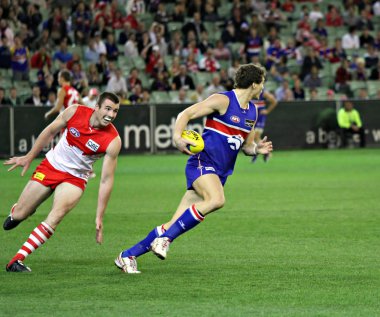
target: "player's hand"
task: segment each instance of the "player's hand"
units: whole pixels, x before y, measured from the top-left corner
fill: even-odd
[[[47,120],[48,120],[50,116],[49,112],[46,112],[44,115],[44,119]]]
[[[21,174],[21,176],[24,176],[30,165],[32,160],[29,156],[25,155],[27,156],[15,157],[13,157],[9,159],[4,162],[4,165],[13,165],[7,170],[10,171],[11,171],[20,166],[23,167]]]
[[[96,241],[98,244],[102,244],[103,240],[103,225],[102,220],[96,219]]]
[[[180,151],[185,154],[192,155],[194,155],[188,148],[187,146],[189,145],[196,146],[195,142],[193,142],[189,140],[185,139],[181,137],[176,137],[172,140],[174,140],[174,144],[178,149]]]
[[[273,146],[271,141],[267,141],[267,137],[265,136],[263,139],[258,142],[257,147],[257,153],[262,154],[268,154],[273,151]]]

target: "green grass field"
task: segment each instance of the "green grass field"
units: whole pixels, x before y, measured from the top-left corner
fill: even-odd
[[[52,238],[24,262],[34,270],[31,274],[13,274],[5,272],[5,265],[25,241],[31,230],[44,219],[51,205],[51,199],[42,205],[36,214],[11,232],[0,231],[1,250],[0,255],[0,316],[261,316],[380,316],[380,150],[307,151],[277,152],[267,165],[260,160],[252,165],[247,157],[239,157],[235,172],[226,185],[226,204],[223,209],[207,217],[205,222],[174,242],[166,261],[160,261],[150,253],[138,259],[142,275],[127,275],[116,269],[112,261],[121,250],[135,243],[154,227],[169,219],[185,189],[184,169],[186,157],[182,155],[156,156],[120,156],[114,191],[105,218],[104,244],[100,246],[95,243],[95,215],[99,177],[91,181],[81,202],[64,220]],[[3,166],[0,172],[1,212],[2,222],[28,179],[19,176],[20,170],[8,174]]]

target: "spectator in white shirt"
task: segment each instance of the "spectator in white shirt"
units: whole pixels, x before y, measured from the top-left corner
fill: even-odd
[[[122,70],[119,68],[117,68],[114,75],[110,78],[107,84],[107,89],[105,90],[124,96],[126,96],[127,92],[128,92],[127,87],[126,80],[122,75]]]
[[[212,79],[212,81],[210,85],[209,85],[205,91],[205,94],[208,95],[212,95],[212,94],[220,92],[225,91],[225,89],[220,83],[220,76],[217,74],[215,74]]]
[[[324,16],[322,12],[320,11],[320,7],[318,3],[316,3],[313,5],[313,9],[310,11],[309,16],[309,20],[313,22],[314,23],[319,19],[324,19]]]
[[[84,97],[82,101],[84,105],[85,105],[91,108],[95,108],[96,102],[97,102],[97,98],[99,94],[99,92],[96,88],[92,88],[91,90],[90,88],[88,95],[85,97]]]
[[[95,48],[96,52],[100,55],[101,54],[107,54],[107,50],[104,42],[102,41],[100,32],[98,31],[96,32],[95,33]]]
[[[342,47],[345,49],[359,49],[360,47],[360,42],[359,37],[356,33],[356,29],[354,26],[350,26],[349,28],[349,32],[342,37]]]

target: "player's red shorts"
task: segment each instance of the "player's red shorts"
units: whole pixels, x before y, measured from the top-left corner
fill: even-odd
[[[76,186],[80,188],[84,191],[87,183],[85,180],[74,176],[66,172],[59,171],[52,166],[46,158],[37,166],[37,167],[32,176],[30,180],[36,181],[47,187],[50,187],[53,191],[60,183],[69,183]]]

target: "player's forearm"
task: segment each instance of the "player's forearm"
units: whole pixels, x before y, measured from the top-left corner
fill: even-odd
[[[105,213],[108,202],[110,198],[113,186],[113,177],[105,181],[101,181],[99,189],[98,202],[97,210],[96,214],[96,218],[103,221],[103,217]]]
[[[250,156],[256,155],[258,154],[257,149],[257,144],[255,142],[251,142],[253,143],[243,145],[242,150],[245,155]]]
[[[174,139],[179,138],[180,138],[183,131],[185,130],[188,123],[190,119],[189,114],[188,116],[187,112],[183,111],[177,117],[177,118],[174,129],[173,137]]]

